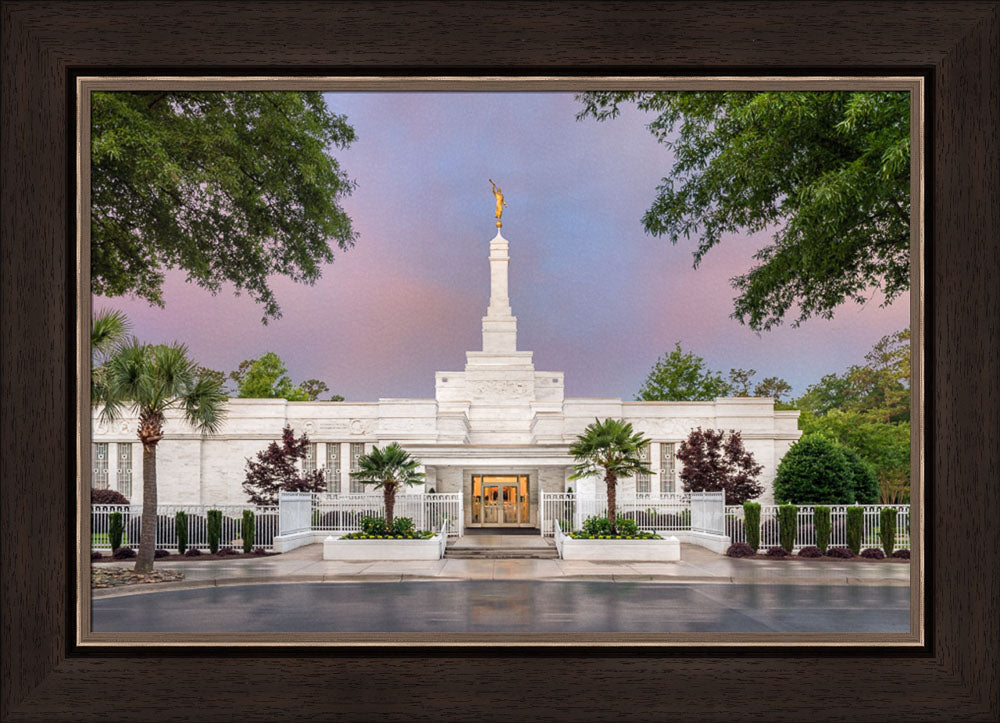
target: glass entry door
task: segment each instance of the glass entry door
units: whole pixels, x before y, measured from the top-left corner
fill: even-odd
[[[472,495],[472,524],[483,526],[526,526],[530,524],[530,511],[528,497],[528,475],[474,475]]]

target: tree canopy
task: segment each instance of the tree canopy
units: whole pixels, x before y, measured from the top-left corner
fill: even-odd
[[[340,202],[355,186],[329,152],[331,147],[346,148],[356,137],[345,117],[331,113],[319,92],[176,91],[118,91],[92,94],[91,173],[91,269],[93,293],[107,296],[134,295],[162,307],[162,285],[166,269],[184,269],[188,280],[216,294],[226,282],[264,306],[263,322],[280,316],[280,308],[267,280],[270,275],[283,275],[309,284],[320,277],[322,263],[333,262],[332,243],[346,251],[357,237]]]
[[[729,393],[730,386],[719,373],[708,369],[703,358],[691,352],[684,352],[677,341],[674,349],[657,360],[637,395],[638,401],[657,401],[661,400],[682,401],[712,400]]]
[[[263,450],[257,453],[255,460],[246,459],[245,476],[242,486],[250,502],[256,505],[277,505],[281,491],[298,492],[326,492],[325,474],[321,468],[308,472],[300,470],[298,462],[305,459],[310,441],[305,433],[296,438],[290,424],[283,427],[281,443],[272,442]]]
[[[680,444],[676,456],[683,464],[679,475],[685,492],[725,491],[725,505],[737,505],[760,496],[764,489],[757,480],[764,466],[757,463],[752,453],[744,448],[741,433],[731,430],[727,433],[723,431],[698,427],[690,432],[689,436]]]
[[[880,289],[886,305],[909,288],[910,139],[908,94],[903,92],[718,92],[600,92],[579,94],[583,107],[577,118],[609,119],[618,115],[625,102],[658,114],[648,127],[656,138],[673,152],[673,163],[642,220],[646,232],[676,242],[695,237],[694,266],[728,233],[772,231],[772,243],[756,252],[757,265],[731,280],[737,292],[732,317],[760,332],[781,324],[794,305],[798,308],[794,326],[813,316],[831,318],[836,308],[847,301],[865,302],[873,289]]]
[[[290,401],[309,401],[309,395],[302,387],[293,383],[282,360],[273,352],[267,352],[259,358],[242,362],[238,371],[230,374],[237,384],[237,398],[283,398]]]

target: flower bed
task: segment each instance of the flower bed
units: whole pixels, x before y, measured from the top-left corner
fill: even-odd
[[[566,535],[557,522],[555,528],[555,538],[556,546],[561,558],[567,560],[642,561],[674,561],[680,559],[680,543],[677,537],[672,536],[664,538],[654,533],[636,530],[635,525],[621,525],[620,534],[610,535],[610,527],[603,518],[589,518],[585,523],[583,530]]]
[[[412,531],[404,534],[386,535],[376,535],[366,534],[362,532],[355,532],[344,535],[338,539],[349,540],[387,540],[420,539],[429,539],[435,534],[430,531]]]

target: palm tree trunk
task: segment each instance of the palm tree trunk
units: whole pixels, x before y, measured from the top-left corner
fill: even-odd
[[[143,443],[143,507],[141,519],[141,529],[139,550],[134,570],[140,573],[147,573],[153,570],[156,539],[157,521],[156,443],[147,445]]]
[[[396,492],[394,484],[387,484],[384,488],[384,499],[385,507],[387,532],[391,534],[391,529],[393,520],[395,493]]]
[[[608,517],[611,527],[611,534],[617,534],[616,523],[616,490],[617,478],[611,471],[606,471],[605,480],[607,488]]]

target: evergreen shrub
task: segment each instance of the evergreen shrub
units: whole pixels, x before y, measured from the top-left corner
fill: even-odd
[[[242,528],[241,533],[243,552],[249,554],[253,548],[255,536],[255,516],[253,510],[244,510],[242,514]]]
[[[864,509],[859,506],[851,506],[846,509],[847,528],[846,532],[847,546],[856,556],[861,548],[863,534],[864,520]]]
[[[746,537],[747,543],[755,552],[759,549],[760,543],[760,532],[761,504],[747,501],[743,503],[746,532]]]
[[[177,542],[178,554],[182,555],[187,551],[188,537],[188,517],[186,512],[178,511],[175,516],[175,531]]]
[[[774,483],[774,497],[777,502],[803,505],[812,504],[853,504],[855,496],[851,466],[840,445],[819,434],[811,434],[803,437],[790,448],[779,463]]]
[[[121,512],[112,512],[109,517],[109,540],[112,550],[115,551],[121,547],[124,529]]]
[[[829,544],[831,532],[831,512],[830,507],[821,505],[815,507],[813,517],[816,536],[816,547],[823,553],[825,553]]]
[[[222,525],[222,512],[219,510],[209,510],[207,513],[207,528],[209,549],[212,554],[216,554],[219,549]]]
[[[798,521],[797,517],[798,509],[796,505],[789,504],[785,505],[781,505],[778,510],[779,530],[779,538],[782,546],[786,552],[791,553],[794,548],[797,530]]]
[[[891,556],[894,552],[897,523],[897,511],[892,508],[883,508],[880,513],[880,518],[879,535],[882,548],[886,556]]]

